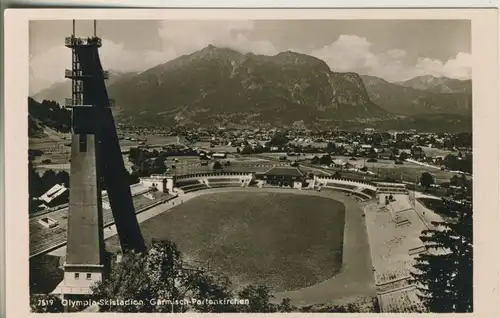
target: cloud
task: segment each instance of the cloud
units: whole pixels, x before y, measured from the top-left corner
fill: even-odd
[[[133,71],[143,71],[154,66],[168,61],[185,54],[189,54],[210,44],[234,49],[243,53],[250,52],[261,54],[272,55],[278,53],[276,48],[271,42],[263,40],[251,40],[246,36],[247,32],[253,31],[254,22],[237,20],[231,21],[174,21],[160,21],[159,34],[161,42],[161,51],[145,51],[141,52],[124,50],[124,45],[104,39],[100,52],[101,61],[105,68],[124,72]],[[30,77],[30,92],[34,93],[54,83],[64,80],[64,68],[71,68],[71,52],[62,45],[52,48],[30,59],[31,72]]]
[[[472,61],[471,54],[461,52],[455,57],[444,62],[436,59],[424,58],[419,58],[413,63],[407,62],[407,52],[401,49],[396,48],[388,50],[385,52],[376,53],[372,52],[372,44],[365,38],[354,35],[341,35],[336,41],[331,44],[317,50],[313,50],[310,54],[324,60],[329,65],[332,70],[340,72],[357,72],[361,74],[370,75],[380,77],[390,81],[400,81],[409,79],[416,76],[425,75],[444,76],[452,78],[465,79],[469,79],[471,75]]]
[[[249,39],[245,34],[254,28],[254,21],[242,21],[237,20],[233,21],[161,21],[159,34],[163,42],[163,47],[172,49],[179,55],[191,53],[210,44],[217,46],[221,46],[231,48],[244,53],[251,51],[257,54],[274,54],[278,52],[275,47],[270,41],[258,41]]]
[[[352,71],[355,69],[362,69],[372,67],[377,63],[376,58],[370,51],[371,43],[364,38],[353,35],[340,35],[338,40],[329,45],[314,51],[310,52],[310,54],[324,60],[329,65],[332,70],[342,72]]]
[[[388,51],[387,50],[387,54],[391,57],[395,59],[397,59],[402,58],[406,56],[406,51],[399,49],[392,49]]]
[[[428,58],[418,59],[416,67],[418,73],[424,74],[428,74],[436,76],[444,76],[452,78],[463,79],[470,79],[472,74],[472,55],[467,53],[459,52],[456,57],[445,62],[438,60],[433,60]]]
[[[101,60],[105,68],[124,72],[133,71],[142,71],[159,64],[164,63],[181,55],[188,54],[200,49],[210,44],[217,46],[232,48],[242,53],[252,52],[257,54],[274,55],[279,51],[271,41],[251,39],[248,35],[254,28],[254,22],[237,20],[231,21],[159,21],[159,35],[161,43],[161,49],[157,51],[135,51],[125,50],[124,45],[104,38],[100,53]],[[393,48],[384,52],[374,52],[372,44],[365,38],[354,35],[345,34],[329,45],[313,50],[304,48],[291,50],[312,55],[322,59],[329,65],[332,70],[342,72],[354,72],[381,77],[389,81],[399,81],[426,74],[456,78],[471,78],[471,55],[466,53],[458,53],[457,56],[447,61],[443,61],[422,57],[412,64],[407,61],[407,52],[398,48]],[[64,68],[71,68],[71,54],[69,49],[61,45],[52,48],[30,58],[30,93],[34,93],[54,83],[64,81]]]
[[[119,44],[105,39],[102,39],[102,46],[99,51],[101,61],[105,69],[121,71],[122,72],[141,71],[167,61],[176,57],[176,53],[172,49],[168,48],[162,52],[156,51],[132,52],[125,50],[123,44]],[[31,57],[30,62],[30,92],[34,93],[49,86],[54,83],[64,81],[64,69],[71,69],[71,50],[62,45],[53,47],[41,54]]]

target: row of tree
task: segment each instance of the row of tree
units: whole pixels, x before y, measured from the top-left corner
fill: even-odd
[[[443,313],[465,313],[473,311],[473,228],[472,203],[461,204],[448,200],[443,200],[442,204],[448,215],[454,215],[456,221],[451,222],[432,222],[433,228],[422,232],[420,238],[425,245],[428,252],[419,255],[416,259],[416,263],[412,272],[410,282],[416,285],[419,292],[419,297],[430,312]]]
[[[71,111],[60,106],[56,101],[44,100],[40,103],[31,98],[28,98],[29,128],[30,137],[41,129],[37,126],[36,120],[43,125],[63,133],[67,133],[70,131],[71,119]]]
[[[129,161],[133,163],[132,170],[132,175],[135,177],[141,177],[148,176],[152,174],[162,174],[166,172],[167,168],[166,164],[167,160],[168,152],[164,151],[159,152],[158,150],[148,151],[150,150],[139,148],[131,148],[128,157]]]
[[[443,165],[448,169],[454,171],[464,171],[462,172],[472,173],[473,167],[473,165],[472,156],[470,155],[463,156],[460,152],[458,156],[456,156],[452,154],[448,154],[443,160],[442,165]]]
[[[105,279],[92,287],[93,294],[89,298],[96,302],[107,299],[135,300],[129,304],[123,304],[103,303],[98,310],[102,312],[117,312],[178,313],[190,311],[206,313],[265,313],[301,311],[298,307],[292,305],[290,299],[285,299],[278,303],[273,301],[274,297],[270,289],[263,285],[247,285],[237,292],[233,291],[230,279],[223,275],[214,274],[205,268],[194,268],[183,261],[182,256],[175,243],[165,240],[155,240],[147,253],[143,254],[124,254],[120,262],[112,263],[110,272]],[[47,295],[34,295],[31,299],[31,308],[33,312],[62,312],[64,309],[61,302],[58,298]],[[331,306],[321,311],[330,312],[353,312],[358,309],[354,306]],[[183,303],[187,299],[197,299],[201,302]],[[238,299],[244,302],[238,303],[228,301]],[[306,307],[303,311],[312,311]]]

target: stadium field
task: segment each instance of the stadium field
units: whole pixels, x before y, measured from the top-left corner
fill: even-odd
[[[181,251],[190,259],[209,262],[211,268],[230,277],[236,288],[249,283],[264,283],[276,292],[299,289],[313,285],[335,276],[342,266],[342,251],[344,232],[345,208],[342,203],[325,197],[261,191],[231,191],[199,196],[173,208],[170,212],[162,214],[141,223],[141,230],[148,243],[154,238],[169,239],[177,243]],[[118,245],[117,236],[106,241],[107,249],[111,251]]]

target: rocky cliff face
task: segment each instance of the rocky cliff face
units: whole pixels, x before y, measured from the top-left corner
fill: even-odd
[[[121,119],[138,123],[167,123],[172,122],[206,124],[248,123],[263,122],[275,124],[290,124],[297,121],[312,122],[319,120],[331,121],[358,118],[373,118],[385,116],[386,112],[371,102],[360,75],[353,73],[336,73],[331,71],[324,61],[310,56],[289,51],[272,56],[257,55],[250,53],[244,55],[229,49],[210,46],[189,55],[183,56],[121,81],[117,81],[109,86],[110,97],[115,98]]]

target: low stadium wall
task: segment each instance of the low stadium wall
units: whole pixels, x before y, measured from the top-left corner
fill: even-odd
[[[232,177],[236,178],[243,177],[252,177],[254,173],[242,172],[211,172],[209,173],[199,173],[191,174],[179,175],[174,177],[175,180],[181,180],[194,178],[197,179],[201,178],[218,177]]]
[[[376,185],[374,183],[366,181],[356,180],[356,181],[344,178],[326,177],[321,176],[323,177],[315,177],[315,181],[318,183],[322,183],[333,182],[340,184],[345,184],[345,185],[361,187],[369,189],[376,191],[377,189]]]

